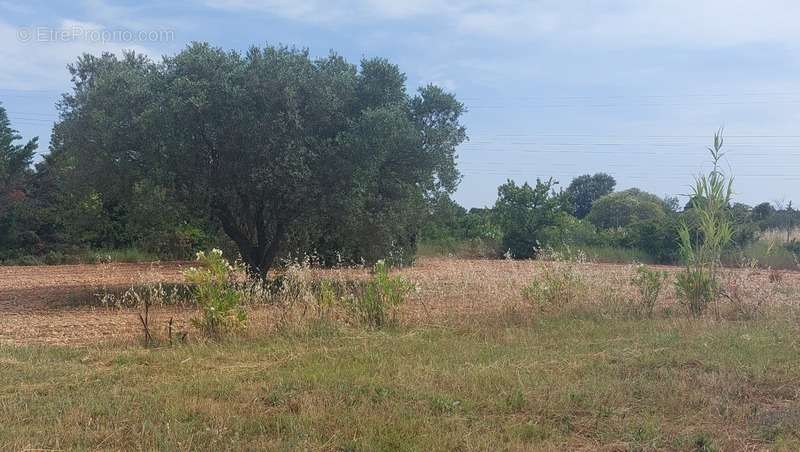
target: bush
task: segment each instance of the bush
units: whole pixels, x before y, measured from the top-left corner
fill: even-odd
[[[233,279],[236,269],[223,258],[222,251],[215,249],[209,253],[197,252],[197,259],[203,268],[192,268],[184,273],[187,280],[193,287],[193,295],[202,312],[202,317],[191,320],[194,325],[211,337],[219,337],[223,334],[241,329],[246,325],[246,315],[241,302],[241,293],[237,290]]]
[[[679,253],[678,242],[678,224],[674,214],[669,214],[660,220],[652,219],[632,222],[626,229],[626,233],[620,240],[621,244],[628,248],[643,250],[652,260],[661,263],[672,263],[677,261]]]
[[[573,262],[565,261],[556,261],[544,264],[541,276],[533,281],[521,291],[523,296],[528,302],[540,307],[550,307],[556,305],[572,304],[581,299],[585,295],[586,286],[580,273],[575,270]]]
[[[406,298],[416,286],[401,277],[391,277],[388,272],[388,268],[384,260],[379,260],[372,269],[372,277],[366,284],[363,289],[352,298],[349,303],[352,310],[358,319],[363,323],[371,327],[379,328],[395,322],[396,308],[403,304]]]
[[[636,273],[631,281],[633,285],[637,287],[639,294],[637,309],[640,315],[651,317],[656,304],[664,282],[668,276],[666,272],[653,270],[641,264],[636,267]]]
[[[715,275],[705,269],[688,268],[678,274],[676,278],[676,289],[678,301],[688,308],[689,312],[694,316],[699,316],[704,312],[707,305],[715,300],[719,292],[719,284]]]

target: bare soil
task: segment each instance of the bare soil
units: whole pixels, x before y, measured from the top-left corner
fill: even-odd
[[[156,282],[175,284],[184,282],[182,272],[192,264],[184,261],[163,263],[72,265],[58,266],[0,267],[0,343],[23,344],[35,343],[77,345],[114,341],[130,341],[140,335],[139,311],[97,305],[100,294]],[[405,320],[423,323],[457,318],[502,309],[520,301],[520,292],[546,263],[533,261],[465,260],[430,258],[399,272],[417,285],[417,291],[400,314]],[[624,298],[630,296],[633,290],[629,283],[632,272],[631,266],[606,264],[578,264],[576,268],[586,280],[594,297],[600,302],[610,297]],[[748,274],[748,284],[755,286],[774,286],[775,303],[797,303],[800,285],[800,272],[758,270]],[[168,320],[173,317],[176,329],[183,328],[194,313],[193,307],[158,307],[152,314],[155,328],[165,329]],[[258,327],[278,315],[273,308],[254,308],[251,324]],[[366,270],[339,269],[317,271],[321,275],[340,277],[364,277]],[[676,303],[670,283],[660,303],[662,307]],[[661,267],[669,272],[678,271],[677,267]]]

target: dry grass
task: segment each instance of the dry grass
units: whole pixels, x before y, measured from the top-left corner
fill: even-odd
[[[88,344],[102,342],[135,342],[140,334],[137,311],[122,307],[105,307],[97,302],[105,292],[122,293],[127,287],[178,283],[183,280],[181,272],[188,264],[123,264],[0,268],[0,312],[7,319],[0,324],[0,343]],[[540,275],[546,266],[558,266],[557,262],[427,258],[410,268],[399,270],[399,274],[417,285],[417,290],[399,313],[400,320],[407,325],[442,325],[451,326],[473,322],[476,318],[529,308],[522,297],[522,289]],[[634,268],[629,265],[583,263],[574,265],[588,289],[581,304],[596,305],[610,316],[635,297],[636,290],[629,284]],[[745,303],[760,303],[767,309],[796,305],[800,300],[800,272],[748,269],[730,270],[731,280],[737,280],[740,293],[745,293]],[[250,336],[273,330],[285,313],[275,306],[250,306]],[[167,321],[171,318],[182,326],[196,313],[192,306],[163,306],[152,311],[156,334],[166,335]],[[366,269],[309,270],[308,279],[363,280],[369,276]],[[680,312],[670,278],[656,307],[656,316],[669,316]],[[731,319],[736,308],[727,302],[719,307],[719,315]],[[672,275],[680,268],[658,266]],[[306,317],[314,312],[306,310]]]
[[[509,324],[504,316],[488,316],[478,322],[457,327],[412,327],[380,332],[349,329],[319,329],[303,335],[281,334],[262,338],[147,350],[127,347],[0,347],[0,420],[0,449],[223,450],[635,450],[796,450],[800,445],[800,407],[797,327],[787,323],[761,322],[738,323],[683,319],[625,320],[553,315]]]
[[[399,272],[418,289],[400,311],[400,327],[375,332],[349,323],[335,311],[323,315],[301,302],[289,310],[275,306],[250,305],[250,326],[244,336],[217,343],[201,341],[191,331],[189,344],[146,350],[132,344],[139,333],[135,311],[124,307],[67,306],[57,287],[91,294],[126,284],[144,286],[177,281],[179,266],[76,267],[82,275],[60,267],[51,279],[31,268],[17,274],[21,289],[6,279],[0,282],[1,339],[14,344],[0,348],[0,450],[43,449],[294,450],[664,450],[798,450],[800,446],[800,369],[798,365],[798,274],[750,268],[729,272],[725,285],[736,290],[737,303],[725,302],[700,319],[689,319],[676,304],[669,282],[652,319],[637,318],[628,307],[636,295],[630,266],[581,263],[428,259]],[[580,277],[581,285],[570,305],[532,306],[522,297],[522,289],[549,267],[551,276],[564,271],[566,264]],[[307,283],[324,278],[346,282],[369,277],[365,269],[302,270]],[[157,307],[154,332],[163,336],[166,318],[187,319],[194,308],[178,305]],[[742,315],[742,304],[758,307],[758,316]],[[43,296],[26,300],[39,287]],[[663,268],[673,276],[677,268]],[[70,346],[33,345],[59,343]],[[13,278],[15,270],[3,270]]]
[[[764,231],[759,235],[760,239],[769,243],[785,243],[793,241],[800,241],[800,228],[796,228],[788,232],[784,229],[775,229]]]

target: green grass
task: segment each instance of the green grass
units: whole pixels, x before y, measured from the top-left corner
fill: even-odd
[[[741,252],[729,253],[723,258],[726,265],[736,266],[740,265],[743,259],[747,261],[753,260],[757,261],[758,265],[763,268],[770,267],[776,269],[798,270],[798,256],[795,255],[781,243],[777,243],[772,245],[764,241],[759,241],[748,244]]]
[[[39,255],[25,255],[7,258],[0,260],[0,265],[20,265],[27,266],[50,265],[81,264],[89,264],[107,262],[127,263],[144,262],[151,262],[160,260],[158,255],[135,248],[124,248],[122,249],[75,250],[70,252],[52,251]]]
[[[462,329],[414,328],[380,332],[341,330],[332,334],[296,336],[274,335],[255,339],[150,350],[127,348],[0,347],[0,450],[31,448],[69,449],[222,450],[229,449],[430,450],[563,449],[606,445],[624,449],[734,450],[750,445],[791,450],[800,449],[800,407],[797,390],[799,342],[796,326],[786,323],[716,323],[706,320],[666,319],[639,321],[605,320],[562,316],[508,324],[505,319],[483,319]]]
[[[561,247],[554,249],[569,258],[576,258],[580,252],[584,257],[593,262],[603,263],[626,264],[637,262],[649,264],[654,263],[654,259],[645,252],[639,249],[610,246],[596,246],[583,245],[567,248]]]

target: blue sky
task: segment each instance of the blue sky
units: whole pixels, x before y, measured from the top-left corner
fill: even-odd
[[[470,109],[464,120],[471,140],[459,150],[459,165],[465,176],[455,198],[469,208],[493,204],[497,187],[508,178],[531,181],[552,176],[566,185],[575,175],[604,171],[616,177],[619,189],[636,186],[659,195],[678,195],[687,192],[693,175],[704,169],[705,149],[716,129],[725,126],[728,162],[736,178],[737,201],[800,202],[800,110],[800,26],[800,2],[773,0],[754,1],[728,0],[554,0],[440,1],[404,0],[206,0],[114,2],[106,0],[24,2],[0,1],[0,97],[15,125],[26,137],[38,135],[46,147],[59,95],[70,87],[66,66],[82,53],[134,49],[156,58],[178,51],[192,40],[207,41],[224,48],[244,50],[251,45],[284,43],[309,48],[313,55],[325,55],[332,49],[354,61],[364,56],[386,56],[407,73],[410,91],[422,84],[436,83],[454,92]],[[120,30],[149,33],[157,36],[97,38]],[[43,30],[67,31],[68,38],[42,39]]]

